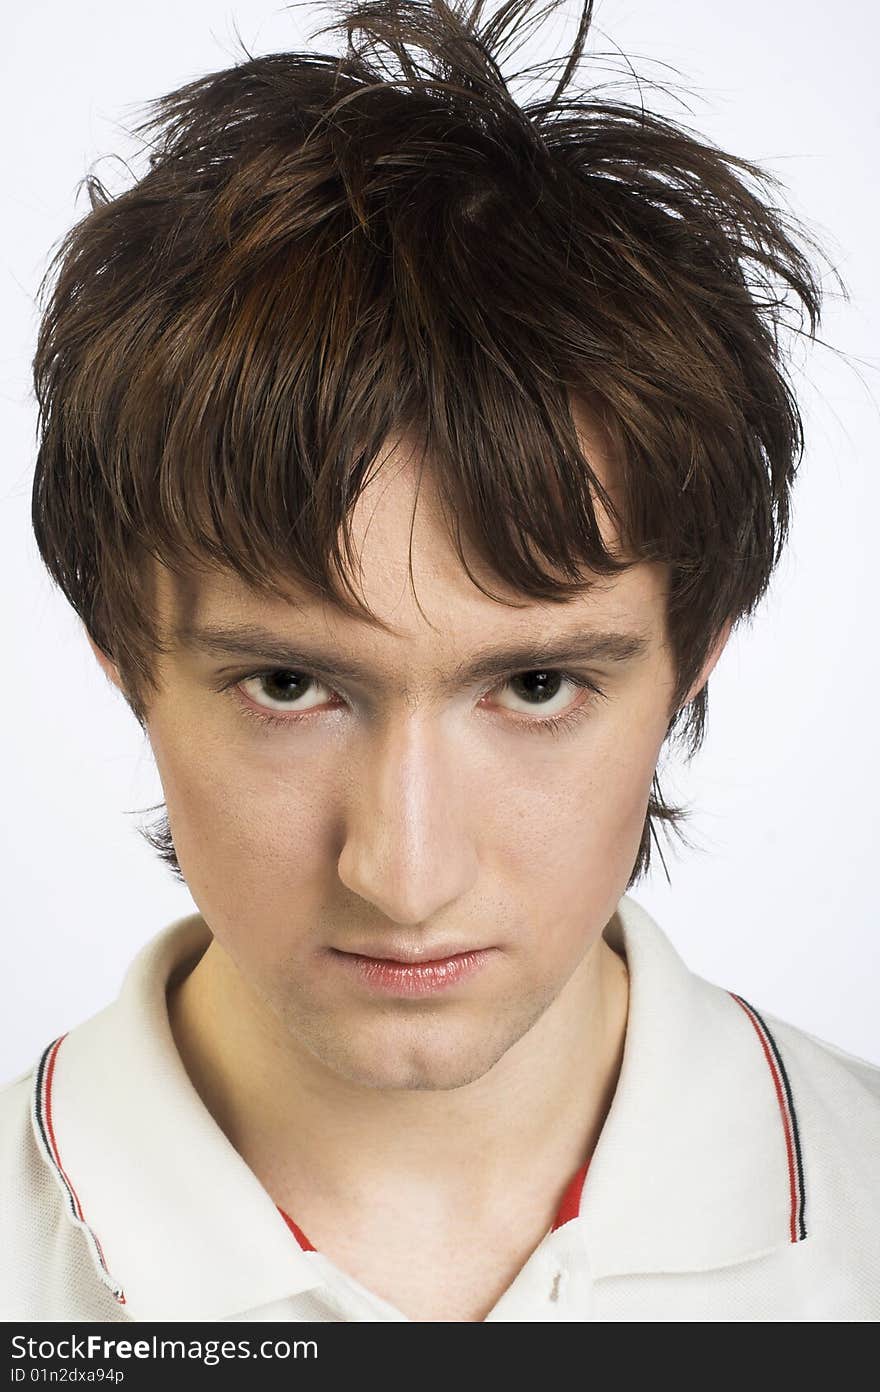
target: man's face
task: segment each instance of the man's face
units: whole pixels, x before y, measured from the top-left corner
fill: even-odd
[[[583,980],[628,879],[639,847],[654,769],[668,725],[674,671],[664,641],[665,579],[660,568],[644,563],[566,603],[507,608],[482,594],[466,576],[443,523],[427,472],[422,480],[412,539],[413,574],[421,612],[407,578],[416,469],[390,460],[357,503],[353,532],[362,562],[361,589],[374,611],[395,629],[388,635],[315,600],[266,600],[230,576],[203,584],[187,623],[206,628],[258,625],[292,648],[364,668],[344,681],[323,677],[321,660],[299,664],[180,645],[160,670],[162,689],[147,719],[180,866],[227,970],[249,997],[269,1005],[286,1041],[347,1080],[378,1088],[450,1088],[479,1078],[540,1019],[572,979]],[[443,950],[492,949],[476,972],[454,984],[419,996],[376,990],[340,954],[385,949],[441,955]],[[633,636],[645,650],[625,661],[601,657],[541,663],[538,649],[601,631]],[[454,674],[487,649],[521,648],[537,655],[477,679]],[[159,573],[160,613],[169,629],[182,620],[167,573]],[[521,602],[505,590],[469,557],[489,589]],[[570,717],[567,726],[541,726],[557,715]]]

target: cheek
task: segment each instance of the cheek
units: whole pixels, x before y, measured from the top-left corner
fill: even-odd
[[[264,906],[275,895],[284,900],[289,911],[294,886],[296,904],[306,909],[311,881],[318,893],[326,894],[326,879],[335,862],[332,852],[334,800],[324,783],[314,777],[314,765],[250,756],[246,759],[222,740],[205,742],[197,751],[189,731],[150,728],[150,738],[162,784],[177,856],[191,892],[205,914],[214,919],[239,916],[258,901]]]
[[[593,740],[571,741],[572,755],[563,759],[558,748],[545,767],[547,775],[521,779],[511,793],[502,843],[506,860],[506,874],[514,876],[520,884],[523,901],[537,909],[542,902],[561,916],[568,912],[581,919],[586,911],[613,912],[631,872],[643,831],[651,785],[666,728],[658,723],[656,712],[644,711],[637,720],[631,711],[604,725]]]

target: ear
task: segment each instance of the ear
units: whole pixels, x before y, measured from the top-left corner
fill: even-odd
[[[100,665],[108,679],[121,691],[123,691],[121,679],[116,665],[95,642],[89,632],[85,630],[88,641]]]
[[[687,705],[698,695],[708,680],[726,645],[729,638],[733,623],[731,618],[725,624],[709,653],[697,678],[692,685],[681,706]]]

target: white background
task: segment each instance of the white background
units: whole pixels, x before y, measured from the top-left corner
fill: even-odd
[[[820,335],[830,346],[796,354],[798,387],[809,443],[797,486],[790,548],[754,624],[735,633],[711,680],[707,744],[689,767],[678,759],[664,782],[668,796],[691,801],[699,853],[664,844],[671,886],[660,863],[632,893],[655,916],[693,969],[773,1013],[860,1056],[880,1062],[876,872],[878,758],[876,520],[880,513],[878,380],[877,149],[880,108],[875,68],[880,22],[867,0],[844,0],[830,9],[816,0],[741,0],[734,8],[680,0],[675,5],[599,0],[590,49],[628,53],[642,77],[677,84],[688,107],[646,88],[647,102],[784,179],[791,208],[822,241],[850,290],[850,302],[829,298]],[[4,677],[0,690],[3,793],[0,820],[3,920],[0,989],[0,1081],[26,1070],[45,1044],[111,1000],[135,951],[169,921],[194,911],[194,903],[136,833],[137,815],[163,797],[148,743],[95,662],[78,622],[41,567],[29,524],[36,414],[29,370],[37,326],[36,289],[57,239],[89,206],[77,184],[91,166],[116,193],[131,180],[113,155],[131,158],[137,148],[124,132],[142,102],[197,76],[241,60],[235,29],[253,54],[310,46],[339,51],[340,39],[307,40],[330,11],[285,9],[253,0],[222,7],[205,0],[152,0],[149,11],[108,0],[32,0],[6,14],[1,64],[4,213],[0,226],[0,405],[3,447],[0,480],[0,607]],[[578,6],[569,4],[503,70],[568,50]],[[632,87],[608,92],[632,101]]]

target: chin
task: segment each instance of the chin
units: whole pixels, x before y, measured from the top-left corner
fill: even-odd
[[[396,1068],[384,1071],[374,1068],[359,1067],[354,1064],[347,1069],[343,1067],[336,1070],[345,1080],[357,1086],[379,1091],[453,1091],[475,1082],[487,1073],[489,1068],[457,1067],[426,1064],[406,1071]]]
[[[372,1047],[355,1048],[351,1040],[334,1044],[324,1039],[320,1045],[310,1042],[308,1047],[321,1064],[341,1079],[357,1087],[383,1091],[448,1091],[464,1087],[484,1076],[506,1050],[506,1046],[492,1048],[486,1040],[483,1051],[472,1046],[452,1049],[438,1041],[435,1048],[423,1041],[416,1045],[403,1046],[374,1042]]]
[[[324,1013],[313,1006],[307,1012],[286,1010],[282,1017],[290,1034],[328,1073],[355,1087],[387,1091],[449,1091],[465,1087],[482,1079],[541,1018],[556,994],[549,988],[519,999],[496,999],[492,1005],[455,1013],[445,1011],[419,1018],[394,1006],[355,1019],[335,1011]]]

